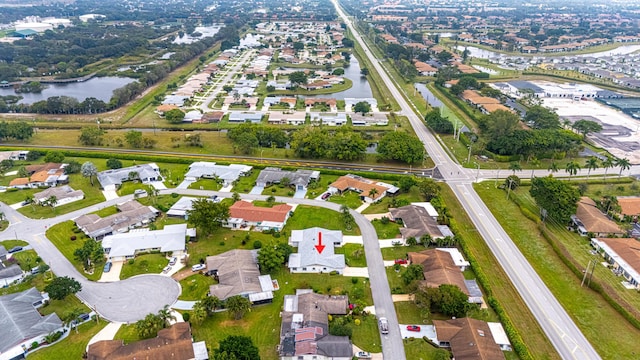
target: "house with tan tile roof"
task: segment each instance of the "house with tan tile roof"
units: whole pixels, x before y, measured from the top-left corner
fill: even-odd
[[[341,194],[347,191],[354,191],[360,194],[361,201],[362,200],[369,203],[380,200],[389,193],[395,194],[399,189],[389,184],[378,182],[355,175],[349,174],[340,177],[329,186],[329,191],[333,194],[337,193]]]
[[[600,252],[614,273],[624,278],[623,285],[628,288],[640,289],[640,241],[632,238],[592,238],[591,243],[598,252]]]
[[[229,208],[230,217],[224,226],[233,229],[240,229],[253,228],[258,231],[271,230],[281,231],[292,212],[293,207],[287,204],[279,204],[272,207],[262,207],[256,206],[250,202],[244,201],[238,201]]]
[[[487,322],[470,318],[459,318],[461,319],[441,320],[433,320],[433,323],[437,337],[436,342],[440,347],[450,347],[454,357],[457,360],[495,360],[506,359],[495,339]]]
[[[616,197],[621,210],[620,213],[621,215],[631,217],[638,217],[640,214],[640,197],[628,196],[622,197]]]
[[[581,236],[587,236],[590,232],[596,236],[594,237],[621,236],[626,232],[618,226],[615,222],[611,220],[596,207],[596,203],[589,197],[581,197],[577,205],[576,214],[571,216],[572,221],[574,226],[578,231]]]

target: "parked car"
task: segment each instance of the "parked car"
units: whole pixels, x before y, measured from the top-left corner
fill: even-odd
[[[408,263],[407,259],[395,259],[395,264],[406,264]]]
[[[388,320],[384,317],[380,317],[378,323],[380,331],[383,334],[388,334],[389,330],[388,329]]]
[[[137,189],[134,191],[134,195],[145,195],[148,193],[145,190],[141,189]]]
[[[330,197],[331,193],[327,192],[328,193],[324,193],[321,198],[323,200],[325,200]]]
[[[105,273],[110,271],[112,266],[112,263],[110,262],[106,262],[103,269],[103,273],[104,271]]]
[[[163,274],[165,274],[169,272],[172,268],[172,266],[168,265],[164,267],[162,271]]]
[[[177,263],[177,257],[172,257],[169,262],[169,265],[173,266],[174,265]]]
[[[80,321],[85,321],[89,320],[90,316],[90,314],[86,313],[84,313],[80,315],[79,314],[78,319],[80,319]]]
[[[14,247],[9,250],[8,249],[8,253],[13,253],[18,252],[23,250],[23,247],[20,246],[16,246]]]
[[[369,352],[361,351],[357,353],[356,356],[359,359],[369,359],[371,358],[371,354]]]
[[[215,202],[213,203],[217,203],[221,202],[222,199],[217,196],[218,195],[214,195],[210,197],[211,201]]]
[[[407,328],[408,331],[419,332],[420,332],[421,329],[420,326],[412,325],[408,325]]]
[[[206,269],[206,265],[204,264],[197,264],[192,266],[192,271],[195,272],[200,271]]]

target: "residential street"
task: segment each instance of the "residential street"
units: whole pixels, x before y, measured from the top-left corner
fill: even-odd
[[[446,181],[450,184],[454,192],[514,285],[554,346],[563,359],[600,359],[600,357],[544,283],[478,196],[471,184],[477,177],[476,171],[463,168],[452,160],[423,122],[417,115],[368,48],[366,44],[349,19],[335,1],[333,1],[339,15],[345,22],[356,40],[360,45],[389,90],[402,109],[400,113],[408,117],[412,126]],[[401,359],[395,345],[392,349],[382,348],[386,359]],[[399,336],[397,342],[401,343]],[[383,340],[383,346],[387,345]]]

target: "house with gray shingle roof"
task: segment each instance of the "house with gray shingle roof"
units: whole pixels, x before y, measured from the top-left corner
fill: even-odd
[[[55,313],[45,316],[40,315],[36,308],[42,305],[48,297],[43,295],[33,287],[25,291],[4,296],[0,296],[0,360],[19,358],[24,355],[33,342],[43,342],[45,336],[53,332],[62,331],[63,325],[61,321]]]
[[[303,231],[295,235],[295,242],[298,247],[298,252],[290,255],[288,263],[288,267],[292,273],[325,273],[334,271],[341,275],[344,271],[345,265],[345,258],[343,254],[335,254],[334,247],[337,241],[341,244],[342,234],[338,230],[339,236],[335,232],[320,228],[311,228]],[[292,242],[294,239],[294,234],[292,233]]]
[[[137,179],[143,183],[147,183],[161,179],[159,167],[154,163],[147,164],[136,165],[124,168],[107,170],[98,173],[97,178],[101,186],[105,190],[114,190],[124,182],[132,180],[129,175],[137,172]]]

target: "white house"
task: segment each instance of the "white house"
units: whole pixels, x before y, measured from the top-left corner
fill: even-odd
[[[251,172],[252,168],[251,166],[237,164],[223,165],[219,165],[214,162],[195,162],[190,165],[185,177],[185,181],[196,181],[201,178],[206,178],[210,179],[217,178],[223,181],[224,185],[227,186],[231,184],[241,176],[245,176]]]
[[[59,187],[52,187],[38,193],[34,194],[34,201],[39,204],[46,203],[52,196],[56,198],[56,206],[62,205],[81,200],[84,198],[84,192],[81,190],[75,190],[67,185]]]
[[[186,252],[185,242],[187,234],[187,224],[177,224],[173,225],[166,225],[163,230],[137,229],[124,233],[106,236],[102,241],[102,246],[109,261],[122,261],[133,258],[139,253],[154,251],[159,251],[163,253],[172,253],[173,256],[182,257]]]
[[[623,285],[630,289],[640,289],[640,257],[639,244],[638,240],[631,238],[591,238],[591,244],[596,250],[600,252],[615,274],[624,277]]]
[[[137,174],[137,179],[143,183],[147,183],[160,180],[161,179],[159,167],[154,163],[150,163],[148,164],[136,165],[129,167],[103,171],[98,173],[97,178],[101,186],[105,190],[114,190],[124,182],[131,180],[130,176],[133,172]]]
[[[320,233],[322,233],[322,238],[323,244],[330,245],[336,247],[340,247],[344,244],[343,235],[341,231],[337,230],[329,230],[322,228],[318,227],[315,227],[302,230],[292,230],[291,235],[289,239],[289,245],[295,247],[299,247],[299,245],[305,238],[316,237]]]
[[[320,273],[335,272],[342,274],[346,265],[344,254],[335,254],[334,245],[336,242],[340,243],[342,236],[340,232],[339,236],[333,232],[320,228],[312,228],[304,230],[296,235],[295,242],[298,246],[298,252],[290,255],[288,263],[288,267],[292,273]],[[294,243],[293,232],[291,242]],[[323,236],[327,232],[328,238]]]

